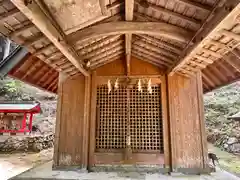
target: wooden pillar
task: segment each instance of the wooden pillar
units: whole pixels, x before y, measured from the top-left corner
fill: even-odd
[[[83,75],[79,75],[72,77],[66,77],[62,74],[60,74],[59,79],[58,97],[57,112],[56,126],[55,135],[55,140],[54,159],[53,168],[62,168],[66,167],[71,168],[71,166],[76,166],[82,168],[86,168],[88,164],[88,150],[89,120],[90,92],[90,87],[91,81],[90,77],[84,77]]]
[[[169,126],[170,130],[171,142],[171,160],[172,168],[173,172],[180,172],[197,174],[207,172],[209,171],[206,160],[207,154],[206,140],[205,136],[203,104],[203,97],[201,76],[201,72],[197,72],[195,76],[189,78],[176,74],[172,76],[168,76],[168,97],[170,117]]]

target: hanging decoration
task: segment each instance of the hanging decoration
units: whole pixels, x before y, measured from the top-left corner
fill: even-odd
[[[107,84],[108,88],[108,95],[110,93],[112,89],[111,85],[111,81],[109,79]]]
[[[139,78],[138,85],[138,91],[141,92],[142,92],[142,88],[141,81]]]
[[[151,79],[150,80],[149,78],[148,85],[147,89],[150,94],[152,94]]]
[[[119,87],[118,78],[117,78],[114,85],[115,90],[117,90]]]

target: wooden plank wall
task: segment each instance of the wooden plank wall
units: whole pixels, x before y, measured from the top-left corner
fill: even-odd
[[[205,141],[202,136],[202,132],[204,132],[204,119],[203,112],[202,89],[199,85],[201,82],[201,73],[199,72],[196,76],[190,79],[180,75],[176,74],[168,77],[169,108],[170,112],[170,126],[171,138],[172,164],[174,171],[184,171],[184,169],[193,170],[197,171],[206,167],[206,161],[205,161],[207,150],[206,152]]]
[[[86,108],[85,102],[87,98],[85,96],[85,90],[90,91],[85,86],[85,82],[89,81],[83,76],[79,75],[74,77],[66,79],[60,78],[61,81],[59,87],[59,92],[57,112],[56,135],[55,145],[54,162],[54,167],[72,166],[77,165],[81,167],[82,166],[87,163],[86,160],[87,154],[86,149],[86,145],[83,144],[88,142],[83,138],[87,137],[84,135],[88,134],[88,129],[86,130],[84,126],[85,119],[87,116],[84,112]]]

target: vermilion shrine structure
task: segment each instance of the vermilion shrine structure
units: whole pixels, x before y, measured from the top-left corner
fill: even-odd
[[[25,134],[26,133],[30,133],[32,129],[32,125],[33,115],[41,112],[40,103],[26,102],[1,102],[0,105],[0,132],[1,134],[6,133],[14,134],[19,133]]]
[[[0,32],[23,47],[16,51],[12,61],[7,61],[1,66],[0,71],[45,90],[58,94],[57,121],[55,139],[54,168],[70,167],[75,166],[92,169],[102,166],[111,165],[121,166],[125,165],[154,166],[166,172],[189,172],[200,173],[208,171],[207,148],[204,121],[203,94],[214,89],[238,80],[240,76],[240,52],[239,48],[240,38],[240,7],[239,0],[128,0],[67,0],[63,1],[53,0],[1,0],[0,19],[1,23]],[[24,56],[24,49],[29,51]]]

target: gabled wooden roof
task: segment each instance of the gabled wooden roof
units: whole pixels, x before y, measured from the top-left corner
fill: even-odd
[[[162,70],[170,74],[178,73],[188,77],[201,69],[203,73],[203,86],[205,92],[237,80],[240,75],[239,45],[240,39],[240,0],[167,0],[118,0],[90,0],[86,1],[80,0],[67,0],[63,1],[53,0],[2,0],[0,3],[0,18],[1,24],[0,31],[3,35],[28,48],[31,56],[46,63],[55,71],[56,78],[53,82],[57,82],[57,72],[62,72],[69,76],[81,73],[87,76],[96,68],[125,56],[126,66],[126,73],[129,73],[131,57],[135,57],[153,64],[157,66]],[[38,69],[43,66],[41,63],[32,62],[30,69]],[[55,91],[57,83],[51,87],[47,87]]]

